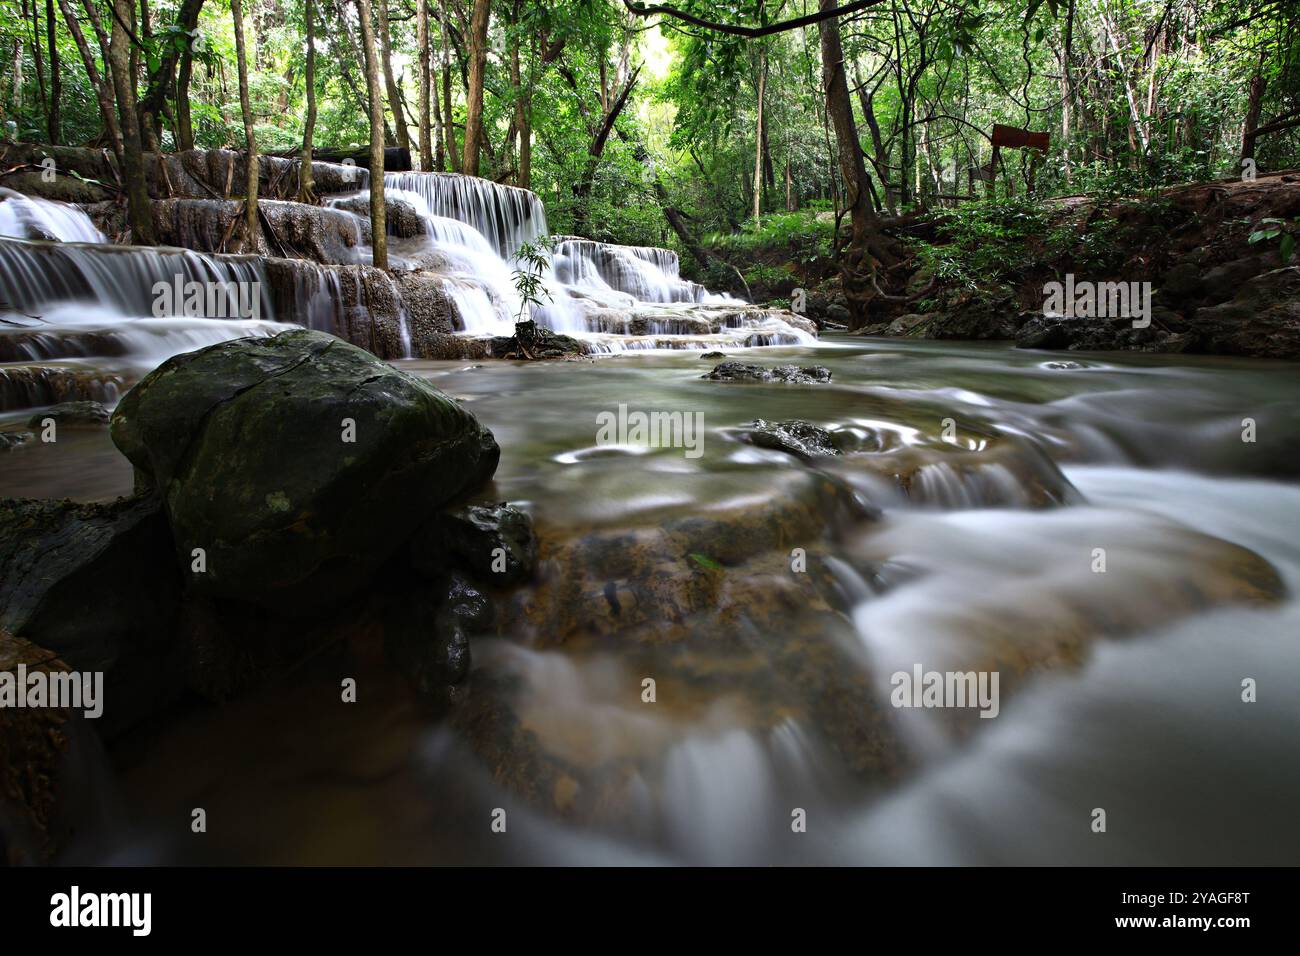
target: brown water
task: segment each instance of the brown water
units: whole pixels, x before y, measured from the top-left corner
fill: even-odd
[[[495,750],[413,694],[366,634],[305,664],[282,684],[224,706],[193,710],[134,736],[114,750],[116,823],[72,856],[121,862],[390,863],[464,862],[917,863],[1291,863],[1300,849],[1298,735],[1300,731],[1300,609],[1292,598],[1268,606],[1242,604],[1245,548],[1270,562],[1293,595],[1300,584],[1300,378],[1295,365],[1191,358],[1032,353],[991,345],[833,339],[817,347],[749,350],[742,361],[827,365],[830,386],[746,385],[701,380],[711,364],[690,353],[633,353],[574,363],[400,363],[466,403],[495,433],[504,453],[490,497],[520,502],[533,513],[544,543],[539,603],[571,581],[570,600],[602,608],[617,568],[557,566],[546,553],[576,535],[645,534],[700,518],[726,529],[750,514],[821,514],[825,529],[784,532],[769,553],[732,561],[723,538],[696,540],[704,562],[660,569],[666,581],[715,574],[726,615],[686,614],[679,631],[611,628],[561,642],[539,611],[505,637],[474,642],[468,707],[498,686],[533,749]],[[106,499],[129,489],[130,470],[99,431],[50,445],[28,445],[0,459],[0,493]],[[956,723],[934,711],[891,709],[889,675],[919,663],[932,670],[1000,667],[1005,679],[997,718]],[[699,458],[680,448],[599,447],[597,415],[629,410],[700,413],[705,429]],[[810,419],[853,443],[857,452],[812,466],[738,440],[736,429],[755,419]],[[849,743],[868,714],[884,714],[892,728],[890,772],[866,770]],[[807,606],[790,583],[789,552],[798,547],[839,596],[836,608]],[[826,481],[879,519],[852,522],[820,497]],[[340,703],[341,678],[358,678],[359,702]],[[189,833],[191,808],[207,810],[208,834]],[[643,703],[641,680],[658,674],[660,699]],[[1241,702],[1242,679],[1258,680],[1258,702]],[[1108,832],[1091,832],[1093,809],[1107,810]],[[1107,572],[1093,571],[1094,549],[1106,549]],[[506,833],[491,831],[494,810],[506,811]],[[806,833],[790,829],[795,808],[806,813]],[[1242,442],[1245,418],[1255,420],[1256,442]],[[606,785],[592,813],[589,788]]]

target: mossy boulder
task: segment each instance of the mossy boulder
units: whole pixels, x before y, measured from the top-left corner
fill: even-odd
[[[175,357],[156,369],[122,399],[112,418],[112,439],[137,469],[137,481],[156,488],[161,495],[180,557],[197,593],[258,604],[291,617],[309,614],[355,595],[421,523],[454,499],[485,484],[495,471],[500,451],[492,435],[470,412],[423,380],[397,370],[364,351],[325,333],[298,329],[265,339],[241,339]],[[195,565],[195,549],[202,549],[202,565]]]

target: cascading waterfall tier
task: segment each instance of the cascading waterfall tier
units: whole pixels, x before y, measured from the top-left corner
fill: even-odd
[[[662,248],[613,245],[576,237],[558,237],[553,252],[553,267],[557,280],[563,284],[597,292],[615,292],[627,294],[634,301],[661,303],[699,303],[710,299],[710,294],[703,286],[681,278],[679,258],[675,252]],[[723,302],[725,297],[711,297]]]
[[[73,399],[116,400],[125,385],[172,355],[243,336],[271,334],[286,327],[274,322],[262,264],[252,257],[220,257],[182,249],[121,247],[103,244],[0,238],[0,412]],[[66,235],[84,235],[94,227],[81,211],[72,206],[53,211],[37,206]]]
[[[385,190],[400,190],[420,197],[425,215],[437,216],[467,224],[479,232],[504,260],[511,258],[522,244],[534,242],[548,232],[544,206],[536,194],[522,188],[506,186],[475,177],[435,172],[403,172],[384,174]]]
[[[274,318],[332,332],[385,356],[410,356],[417,324],[421,354],[454,352],[461,346],[436,340],[452,331],[479,342],[464,342],[463,354],[483,355],[486,339],[510,336],[521,318],[581,340],[586,351],[737,348],[810,343],[816,337],[810,324],[787,313],[759,309],[682,278],[677,254],[663,248],[622,246],[565,235],[551,241],[551,263],[541,277],[540,302],[525,303],[515,284],[519,248],[549,235],[545,210],[538,196],[527,190],[449,173],[385,173],[391,273],[368,268],[367,170],[355,168],[351,193],[334,193],[323,207],[267,200],[269,228],[286,260],[201,251],[222,248],[233,203],[207,199],[158,199],[154,217],[173,224],[168,239],[187,248],[115,246],[81,207],[0,189],[0,374],[26,383],[1,404],[12,407],[20,394],[76,396],[77,389],[32,384],[81,381],[66,365],[108,369],[128,382],[171,355],[241,335],[268,334],[282,327]],[[110,231],[118,230],[110,210],[96,209]]]
[[[806,344],[816,339],[810,328],[795,327],[793,316],[781,317],[750,308],[732,296],[711,294],[705,287],[681,277],[678,254],[666,249],[604,243],[573,236],[555,237],[551,244],[551,265],[542,277],[542,299],[526,310],[514,283],[514,256],[524,243],[532,243],[547,234],[545,211],[538,196],[528,191],[454,173],[385,173],[385,198],[409,203],[426,223],[422,249],[398,242],[390,248],[390,259],[397,267],[430,268],[444,276],[444,290],[458,312],[460,331],[473,336],[508,336],[525,313],[543,327],[584,340],[592,351],[613,352],[631,349],[745,347]]]
[[[272,315],[261,264],[253,257],[216,256],[182,249],[0,240],[0,274],[4,281],[3,305],[20,309],[29,316],[53,306],[71,303],[94,303],[117,310],[123,317],[260,318]]]
[[[107,240],[81,209],[65,203],[25,195],[0,186],[0,237],[75,242],[103,243]]]

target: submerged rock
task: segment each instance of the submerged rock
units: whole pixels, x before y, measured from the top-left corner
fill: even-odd
[[[724,362],[715,367],[710,373],[706,374],[703,378],[720,381],[755,382],[778,382],[794,384],[810,384],[827,383],[832,379],[830,370],[821,366],[799,367],[791,365],[783,365],[770,367],[734,362]]]
[[[9,431],[7,432],[0,432],[0,452],[8,451],[32,440],[34,437],[33,433],[24,431],[15,432]]]
[[[297,329],[268,339],[240,339],[172,358],[153,372],[123,398],[112,418],[112,437],[143,479],[160,490],[178,550],[196,593],[255,603],[287,615],[304,616],[362,591],[374,571],[406,541],[411,531],[449,501],[484,484],[495,470],[500,451],[492,435],[473,415],[425,381],[401,372],[361,350],[323,333]]]
[[[69,401],[86,400],[110,402],[116,400],[125,384],[125,378],[120,374],[92,369],[34,365],[18,366],[0,367],[0,411],[46,406]]]
[[[710,360],[714,360],[721,359],[726,357],[725,353],[718,351],[710,351],[703,353],[700,357],[701,359]]]
[[[714,507],[676,518],[655,515],[610,527],[538,526],[543,555],[536,587],[503,598],[499,631],[513,639],[477,646],[469,694],[459,702],[450,720],[502,782],[536,806],[573,820],[627,823],[646,811],[637,798],[644,780],[659,779],[677,744],[704,725],[763,736],[796,726],[812,729],[850,769],[876,780],[891,778],[907,763],[890,725],[894,717],[872,692],[869,672],[854,662],[852,631],[846,615],[851,608],[826,557],[835,536],[869,519],[847,486],[816,472],[790,468],[757,500],[742,492]],[[644,699],[646,676],[655,679],[657,700],[651,708]],[[599,703],[600,721],[592,722],[593,698]]]
[[[58,404],[32,415],[26,424],[30,428],[37,429],[45,427],[46,420],[53,420],[57,425],[67,427],[93,427],[107,425],[110,420],[110,412],[103,403],[92,401],[76,401]]]
[[[742,439],[756,446],[784,452],[804,460],[816,457],[840,455],[840,451],[835,445],[833,436],[825,429],[806,421],[798,420],[771,423],[759,419],[740,432]]]

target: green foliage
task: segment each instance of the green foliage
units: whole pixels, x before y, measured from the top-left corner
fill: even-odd
[[[1262,78],[1261,125],[1300,105],[1300,6],[1229,0],[1005,0],[883,0],[868,12],[839,21],[855,121],[877,194],[892,213],[948,205],[971,190],[966,170],[988,162],[990,128],[999,123],[1051,133],[1050,149],[1035,171],[1036,196],[1152,197],[1169,184],[1240,174],[1241,133],[1255,72]],[[843,203],[834,130],[827,118],[817,26],[750,40],[686,25],[667,16],[645,19],[630,15],[621,0],[521,0],[493,3],[483,120],[487,142],[481,173],[502,182],[517,182],[516,105],[526,95],[532,122],[531,187],[543,197],[554,233],[582,230],[598,240],[673,246],[656,187],[661,187],[695,234],[725,253],[785,247],[806,258],[825,257],[834,225],[811,215]],[[291,151],[301,143],[305,118],[304,0],[260,0],[247,9],[251,49],[250,89],[259,144],[264,151]],[[350,148],[368,141],[367,94],[354,3],[317,0],[317,146]],[[206,0],[189,94],[196,146],[243,148],[229,0]],[[47,135],[48,57],[38,77],[32,41],[45,4],[0,4],[0,46],[7,54],[0,106],[18,138],[42,142]],[[60,16],[55,30],[60,62],[62,141],[103,145],[97,102],[75,44]],[[811,11],[812,0],[678,0],[677,8],[708,20],[759,25]],[[465,42],[457,6],[448,6],[450,29],[445,37],[434,6],[431,61],[439,68],[446,50],[453,126],[459,147],[466,121]],[[418,73],[413,7],[390,0],[392,63],[409,118],[416,113]],[[145,91],[149,70],[192,39],[176,23],[180,0],[150,3],[151,32],[141,37],[138,84]],[[1013,243],[1017,220],[965,204],[958,214],[970,234],[970,275],[985,275],[998,263],[976,240],[984,229],[993,248]],[[1284,168],[1300,162],[1300,126],[1270,132],[1255,145],[1260,170]],[[998,196],[1027,194],[1029,156],[1004,149]],[[603,114],[638,67],[637,80],[597,159],[591,158]],[[13,42],[21,45],[17,100],[10,79]],[[759,229],[753,226],[755,158],[760,159]],[[757,105],[760,72],[766,76],[761,138]],[[176,146],[170,119],[161,130],[164,149]],[[441,93],[442,70],[434,69],[435,92]],[[1074,9],[1067,57],[1066,21]],[[590,191],[576,188],[590,174]]]
[[[830,254],[834,227],[833,217],[820,218],[812,209],[791,213],[776,213],[763,217],[756,231],[750,222],[740,232],[728,233],[715,232],[704,237],[703,243],[712,248],[737,252],[744,252],[767,248],[790,250],[798,260],[807,261]]]
[[[512,275],[513,284],[520,298],[520,310],[517,316],[517,322],[526,321],[532,310],[552,298],[544,283],[543,276],[550,263],[554,242],[550,237],[541,237],[531,243],[523,243],[513,256],[517,265]]]
[[[1300,231],[1300,217],[1289,221],[1270,217],[1261,219],[1257,227],[1248,235],[1247,242],[1251,245],[1268,242],[1274,239],[1278,239],[1278,251],[1283,264],[1289,263],[1297,247],[1297,235]]]
[[[1020,197],[977,201],[965,205],[944,220],[938,231],[938,243],[917,242],[915,248],[925,271],[948,283],[955,284],[972,291],[982,290],[1028,271],[1044,254],[1043,237],[1050,234],[1053,241],[1062,242],[1064,236],[1049,232],[1049,220],[1041,204],[1029,198]]]

